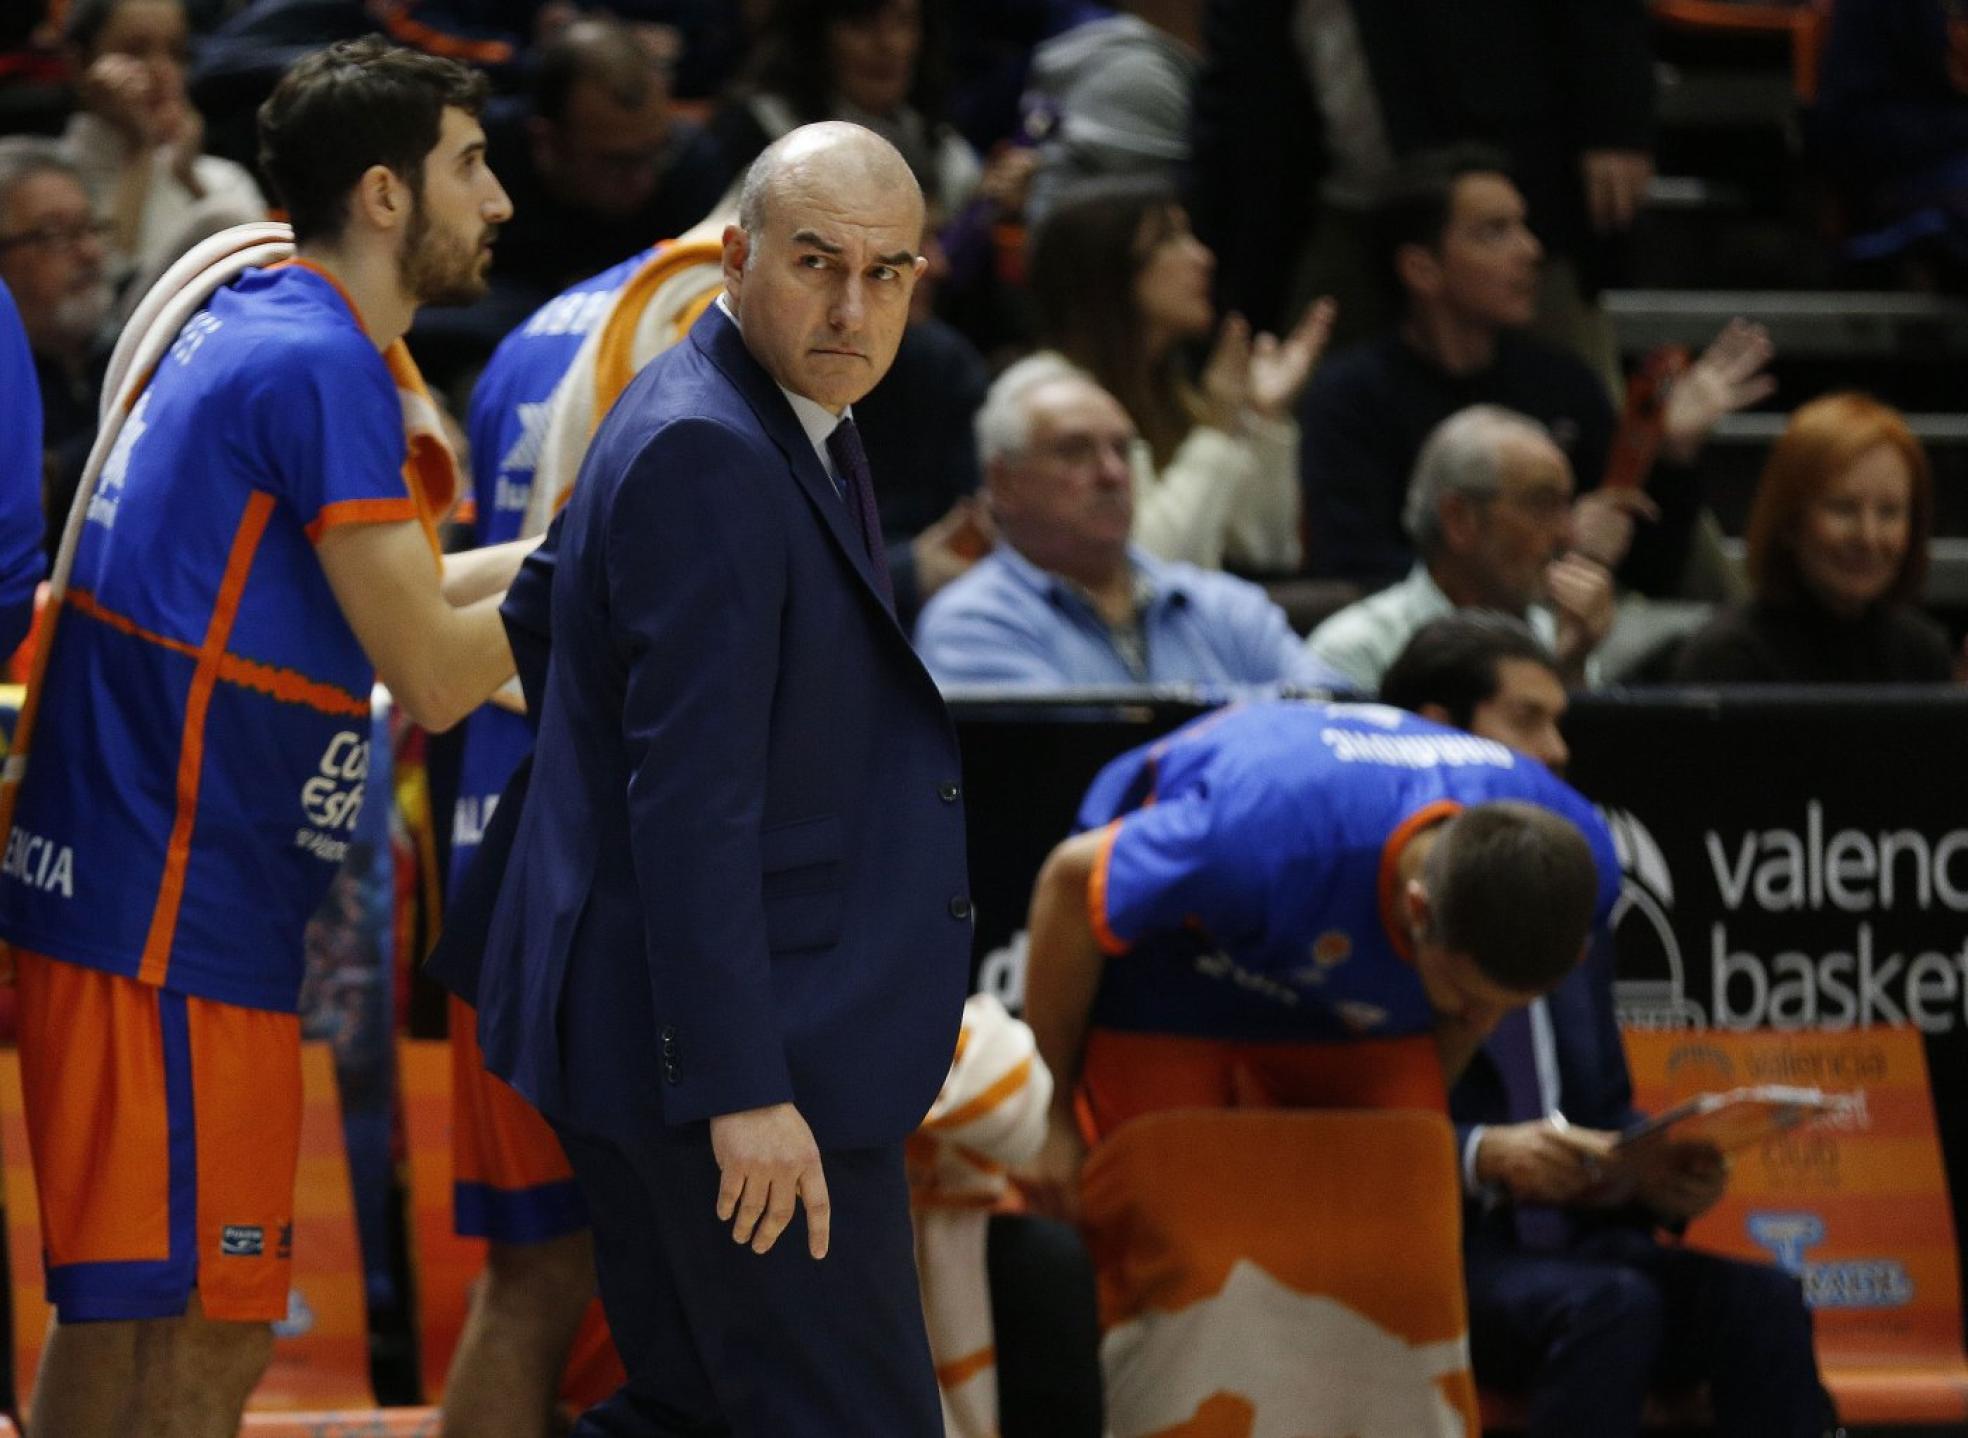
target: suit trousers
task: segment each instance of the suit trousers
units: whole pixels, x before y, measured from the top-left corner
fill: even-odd
[[[1810,1319],[1798,1280],[1780,1269],[1663,1244],[1636,1227],[1611,1227],[1585,1234],[1564,1252],[1532,1252],[1487,1226],[1469,1236],[1465,1250],[1472,1358],[1479,1383],[1525,1395],[1529,1438],[1617,1437],[1637,1434],[1646,1393],[1708,1384],[1718,1432],[1736,1438],[1821,1438],[1830,1411],[1815,1365]]]
[[[833,1212],[829,1253],[818,1263],[809,1256],[804,1206],[765,1256],[735,1242],[715,1211],[720,1176],[704,1122],[633,1141],[606,1139],[556,1126],[593,1220],[595,1262],[602,1301],[629,1379],[622,1390],[581,1417],[572,1438],[668,1438],[672,1435],[730,1435],[739,1438],[942,1438],[940,1402],[922,1314],[902,1147],[830,1151],[821,1156]]]

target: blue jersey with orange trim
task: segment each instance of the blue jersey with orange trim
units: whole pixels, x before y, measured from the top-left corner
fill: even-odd
[[[42,688],[34,749],[0,871],[0,937],[48,955],[196,996],[264,1009],[293,1010],[302,980],[304,926],[347,851],[367,777],[373,668],[342,613],[313,548],[324,530],[339,523],[414,520],[418,511],[405,482],[403,413],[385,361],[332,281],[305,266],[247,272],[186,324],[127,417],[89,507]]]
[[[1111,827],[1089,894],[1095,931],[1109,955],[1090,1021],[1110,1029],[1234,1040],[1391,1038],[1428,1032],[1434,1021],[1417,973],[1396,948],[1389,923],[1394,855],[1416,829],[1459,808],[1497,800],[1522,800],[1553,810],[1579,826],[1592,848],[1600,875],[1599,919],[1609,914],[1620,876],[1610,837],[1593,807],[1541,765],[1501,745],[1382,706],[1271,702],[1218,711],[1113,761],[1095,779],[1079,813],[1082,828]]]
[[[544,305],[500,344],[474,387],[468,418],[478,545],[498,544],[520,538],[547,423],[550,399],[589,334],[605,315],[621,288],[655,251],[650,249],[575,285]],[[509,778],[532,746],[532,730],[523,717],[487,704],[472,714],[466,724],[453,826],[450,874],[454,885],[477,849],[485,828]]]

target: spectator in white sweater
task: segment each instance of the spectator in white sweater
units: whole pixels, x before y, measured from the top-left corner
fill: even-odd
[[[1134,541],[1153,555],[1213,569],[1226,565],[1257,572],[1289,572],[1300,562],[1298,432],[1291,411],[1332,326],[1331,304],[1315,305],[1286,339],[1257,335],[1235,314],[1218,323],[1210,295],[1214,258],[1191,231],[1188,218],[1163,180],[1136,178],[1087,182],[1062,197],[1033,237],[1029,273],[1042,339],[1118,399],[1140,435],[1131,456],[1136,478]],[[1183,369],[1184,348],[1215,334],[1214,345],[1196,382]]]
[[[204,124],[185,92],[190,25],[183,0],[73,0],[64,30],[81,104],[61,138],[62,149],[87,184],[97,216],[106,226],[112,282],[131,284],[137,296],[174,261],[204,237],[235,224],[266,217],[268,204],[249,172],[231,161],[202,153]]]

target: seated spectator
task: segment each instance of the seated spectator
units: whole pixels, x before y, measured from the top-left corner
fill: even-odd
[[[1797,1278],[1772,1265],[1732,1260],[1661,1242],[1659,1229],[1678,1229],[1720,1201],[1729,1179],[1726,1160],[1706,1144],[1669,1143],[1610,1181],[1596,1167],[1620,1131],[1639,1121],[1614,1010],[1612,950],[1603,931],[1585,961],[1551,992],[1501,1019],[1450,1092],[1466,1189],[1463,1240],[1472,1357],[1478,1381],[1527,1397],[1529,1438],[1636,1434],[1648,1390],[1708,1384],[1717,1433],[1817,1438],[1832,1426],[1812,1348],[1810,1317]],[[1528,629],[1503,615],[1466,614],[1439,619],[1421,629],[1389,669],[1380,691],[1383,702],[1504,744],[1562,772],[1568,755],[1558,728],[1567,697],[1548,656]]]
[[[1331,307],[1315,306],[1286,341],[1258,336],[1236,315],[1218,325],[1209,290],[1214,259],[1192,232],[1186,215],[1165,183],[1139,178],[1090,182],[1059,202],[1032,239],[1029,278],[1044,343],[1087,372],[1122,404],[1141,438],[1129,460],[1136,474],[1136,542],[1152,554],[1213,569],[1229,563],[1252,572],[1293,570],[1299,562],[1298,434],[1290,413],[1331,328]],[[1183,366],[1185,345],[1218,336],[1198,383],[1190,383]]]
[[[1524,619],[1557,657],[1559,669],[1573,685],[1597,678],[1588,661],[1613,624],[1614,604],[1611,576],[1605,565],[1579,552],[1568,552],[1573,479],[1566,457],[1546,427],[1523,415],[1486,404],[1463,410],[1440,423],[1422,447],[1406,497],[1405,522],[1420,557],[1405,579],[1338,612],[1315,629],[1306,643],[1311,651],[1365,691],[1377,689],[1388,666],[1423,625],[1458,608],[1492,609]]]
[[[724,164],[704,131],[672,113],[667,74],[624,23],[599,16],[573,21],[542,48],[531,84],[531,114],[507,117],[490,129],[488,159],[513,201],[514,218],[500,231],[493,278],[502,289],[525,290],[528,311],[576,281],[597,273],[665,236],[680,234],[711,210],[724,188]]]
[[[917,649],[939,684],[1055,688],[1178,683],[1223,685],[1289,682],[1330,688],[1337,676],[1303,650],[1279,609],[1253,584],[1179,563],[1161,561],[1131,543],[1134,491],[1129,459],[1137,435],[1124,409],[1099,385],[1055,355],[1039,355],[1013,366],[993,384],[976,423],[987,494],[1002,540],[999,548],[929,602],[916,628]]]
[[[1833,8],[1808,135],[1818,160],[1836,185],[1853,235],[1846,248],[1856,261],[1895,261],[1909,277],[1924,286],[1968,290],[1968,17],[1954,0],[1853,0]]]
[[[1495,152],[1465,146],[1419,155],[1402,165],[1378,213],[1385,281],[1401,299],[1399,329],[1335,358],[1307,388],[1300,410],[1308,572],[1377,587],[1398,579],[1413,557],[1400,523],[1403,494],[1423,439],[1449,414],[1473,404],[1498,404],[1537,418],[1558,438],[1582,487],[1596,488],[1606,472],[1615,419],[1602,381],[1581,360],[1524,335],[1534,316],[1543,248],[1531,229],[1524,199]],[[1623,583],[1652,596],[1679,592],[1702,500],[1692,461],[1717,419],[1767,396],[1774,383],[1762,373],[1772,351],[1762,329],[1737,322],[1727,328],[1667,396],[1660,459],[1647,486],[1652,501],[1615,500],[1648,520],[1637,535],[1597,554],[1617,564]]]
[[[31,350],[42,403],[44,460],[43,495],[48,554],[52,557],[98,428],[97,407],[109,351],[102,330],[113,300],[106,267],[106,223],[95,217],[83,179],[52,140],[17,137],[0,141],[0,281],[12,291]]]
[[[1826,396],[1798,409],[1771,453],[1753,502],[1747,537],[1751,600],[1721,614],[1689,640],[1675,667],[1675,679],[1686,682],[1796,683],[1945,682],[1951,677],[1952,663],[1946,634],[1918,605],[1926,573],[1933,512],[1932,483],[1926,454],[1899,412],[1864,395],[1847,392]]]
[[[944,121],[941,38],[942,0],[774,0],[756,40],[751,66],[708,123],[731,175],[741,172],[768,144],[799,125],[829,119],[849,120],[877,132],[897,147],[919,181],[932,211],[952,216],[966,204],[978,185],[981,166],[967,142]]]
[[[1190,97],[1202,67],[1200,0],[1127,0],[1116,7],[1121,13],[1091,17],[1042,43],[1034,50],[1025,102],[1028,126],[1044,135],[1026,213],[1037,224],[1056,199],[1076,183],[1107,176],[1149,175],[1173,185],[1189,153]]]
[[[86,181],[97,216],[109,224],[109,263],[113,283],[129,285],[131,305],[173,261],[212,233],[267,216],[268,204],[250,173],[232,161],[203,153],[204,124],[185,91],[189,21],[183,0],[76,0],[68,11],[65,34],[81,104],[62,137],[63,149]]]

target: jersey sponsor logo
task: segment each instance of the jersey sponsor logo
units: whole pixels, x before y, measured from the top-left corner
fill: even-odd
[[[452,840],[454,847],[473,847],[482,843],[485,831],[491,821],[499,800],[499,794],[461,795],[454,806],[454,820]]]
[[[1230,983],[1236,987],[1273,1002],[1289,1007],[1296,1007],[1300,1002],[1300,995],[1285,982],[1241,965],[1227,953],[1219,950],[1198,955],[1194,961],[1195,971],[1206,977]]]
[[[316,773],[303,785],[299,801],[308,824],[297,831],[296,846],[338,865],[346,856],[347,840],[336,836],[353,830],[362,806],[369,759],[370,743],[361,733],[346,730],[336,734],[325,749]]]
[[[206,340],[221,328],[223,322],[208,311],[202,311],[192,317],[181,330],[169,353],[170,358],[182,366],[186,366]]]
[[[1499,743],[1462,734],[1411,734],[1369,733],[1334,727],[1321,729],[1320,738],[1338,762],[1413,769],[1450,768],[1481,766],[1510,770],[1517,766],[1510,750]]]
[[[44,892],[56,893],[65,898],[73,898],[74,860],[72,848],[16,826],[9,835],[4,860],[0,862],[0,874]]]
[[[502,511],[525,512],[531,492],[531,478],[538,465],[546,433],[550,407],[548,401],[518,403],[514,408],[514,416],[520,427],[519,434],[500,461],[495,484],[494,507]]]
[[[91,496],[86,513],[86,521],[108,528],[113,526],[126,480],[133,450],[148,428],[146,415],[152,396],[146,389],[126,418]]]
[[[222,1227],[220,1251],[223,1257],[259,1257],[264,1255],[264,1227],[257,1225],[226,1224]]]
[[[609,289],[560,296],[543,305],[526,323],[523,333],[530,337],[548,337],[588,333],[608,310],[619,290]]]

